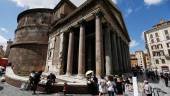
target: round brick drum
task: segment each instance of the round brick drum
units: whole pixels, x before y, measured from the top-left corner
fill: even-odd
[[[9,62],[13,63],[12,64],[12,67],[14,71],[15,74],[20,75],[22,76],[27,75],[32,71],[37,71],[44,70],[46,59],[48,44],[48,37],[47,32],[48,34],[51,22],[52,10],[50,9],[29,9],[31,10],[27,10],[19,14],[17,21],[18,21],[18,25],[16,30],[15,33],[15,38],[14,43],[11,47],[11,49],[9,57]]]

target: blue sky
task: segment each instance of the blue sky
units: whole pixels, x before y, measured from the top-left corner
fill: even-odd
[[[131,39],[132,41],[130,47],[131,47],[130,51],[133,52],[137,50],[145,50],[144,40],[143,36],[143,32],[151,28],[154,24],[159,23],[159,22],[161,18],[165,20],[170,20],[170,0],[113,0],[113,1],[118,7],[121,11],[124,17],[125,22]],[[30,8],[47,7],[52,8],[60,1],[58,0],[0,0],[0,45],[6,45],[6,40],[15,38],[14,37],[14,32],[16,28],[17,24],[17,15],[24,10]],[[84,2],[86,0],[71,0],[74,4],[78,6]]]

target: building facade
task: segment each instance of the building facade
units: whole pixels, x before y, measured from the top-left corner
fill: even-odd
[[[41,66],[45,67],[45,72],[52,72],[58,75],[73,75],[84,76],[86,71],[93,70],[97,76],[104,75],[108,75],[116,73],[121,72],[121,73],[130,71],[130,62],[129,45],[130,39],[120,11],[116,7],[111,0],[88,0],[83,4],[81,6],[77,7],[68,0],[61,0],[55,8],[51,10],[45,11],[38,9],[34,9],[28,10],[20,14],[18,19],[19,23],[18,28],[16,32],[16,39],[11,49],[11,57],[16,56],[15,60],[11,58],[11,62],[14,63],[14,72],[24,71],[20,69],[31,68],[38,70],[36,68]],[[37,48],[31,47],[33,53],[39,48],[41,44],[40,41],[42,41],[44,45],[41,51],[43,54],[47,53],[47,59],[44,59],[45,55],[41,57],[32,58],[33,55],[29,55],[29,63],[28,60],[22,52],[30,54],[29,48],[30,48],[30,43],[32,39],[36,41],[35,46],[36,44]],[[40,24],[45,20],[47,20],[45,30],[40,30],[44,24]],[[14,51],[19,51],[21,50],[26,50],[16,54],[18,54],[17,57]],[[27,35],[21,33],[26,33],[30,36],[27,40],[22,37],[27,37]],[[38,20],[40,23],[30,22]],[[42,59],[44,63],[38,63]],[[25,49],[25,43],[28,47]],[[18,59],[19,56],[24,59]],[[44,19],[42,15],[46,15]],[[36,19],[41,17],[43,19]],[[39,39],[36,37],[40,35]],[[28,26],[30,23],[32,26]],[[46,32],[49,35],[45,35]],[[23,22],[24,24],[19,24]],[[25,62],[20,62],[23,60]],[[29,72],[30,72],[30,70],[26,70]],[[25,24],[27,25],[23,26]],[[48,49],[45,48],[48,47]]]
[[[135,55],[137,59],[137,62],[138,66],[142,68],[143,69],[147,68],[146,67],[145,65],[146,65],[145,59],[145,55],[143,51],[137,51],[136,50]]]
[[[151,58],[151,67],[154,69],[158,69],[159,71],[160,72],[165,71],[169,71],[170,63],[170,21],[165,21],[161,20],[158,24],[155,25],[149,30],[144,33],[145,35],[145,37],[146,47]]]
[[[145,70],[146,68],[150,68],[150,58],[148,54],[146,53],[143,52],[145,51],[136,51],[135,54],[131,54],[130,57],[131,55],[131,66],[134,67],[138,66],[143,69]]]
[[[144,60],[145,62],[145,66],[147,69],[151,69],[151,62],[149,54],[146,54],[145,52],[144,56],[145,56]]]
[[[132,68],[138,66],[138,61],[135,55],[136,54],[130,54],[131,66]]]

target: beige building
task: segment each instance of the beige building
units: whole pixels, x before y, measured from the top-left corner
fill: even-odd
[[[165,71],[169,71],[170,63],[170,21],[165,21],[161,20],[158,24],[155,25],[150,29],[144,33],[145,35],[145,37],[146,47],[150,56],[151,60],[151,67],[154,69],[158,69],[159,72]]]
[[[131,54],[130,57],[131,63],[131,67],[136,67],[138,65],[138,61],[135,55],[136,54]]]
[[[142,51],[137,51],[136,50],[135,55],[137,59],[137,62],[138,66],[139,66],[143,69],[147,68],[145,66],[145,65],[144,52]]]
[[[143,69],[150,68],[150,58],[148,54],[143,52],[144,51],[136,51],[135,54],[131,54],[130,57],[131,55],[131,66],[133,67],[138,66],[142,68]]]
[[[151,64],[150,61],[151,63],[150,58],[149,54],[144,53],[146,54],[144,54],[145,58],[144,59],[146,68],[150,69],[151,68]]]

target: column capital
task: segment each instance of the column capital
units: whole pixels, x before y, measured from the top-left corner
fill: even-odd
[[[74,32],[74,29],[76,29],[72,26],[71,25],[68,29],[69,32]]]
[[[84,25],[86,22],[86,20],[84,19],[81,20],[77,23],[80,25]]]
[[[96,12],[95,15],[99,17],[103,17],[104,15],[104,13],[100,10]]]

